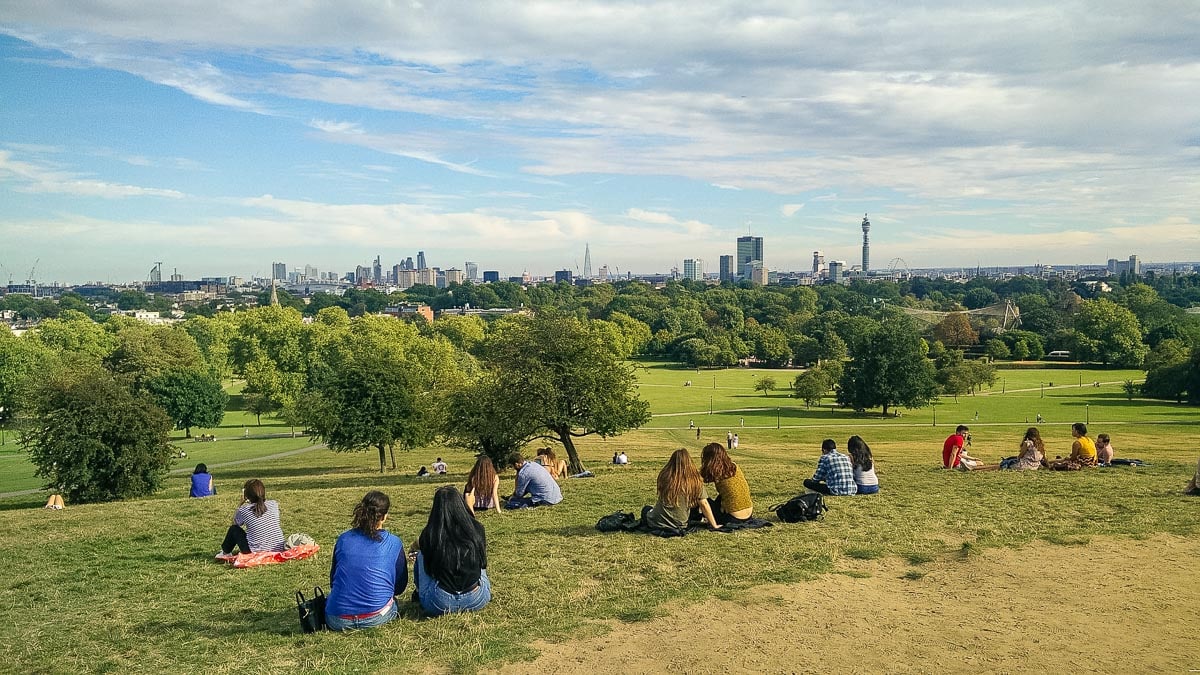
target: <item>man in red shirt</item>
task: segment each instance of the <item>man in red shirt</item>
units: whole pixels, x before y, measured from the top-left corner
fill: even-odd
[[[943,468],[964,470],[965,471],[990,470],[999,469],[998,465],[987,466],[977,459],[972,457],[966,452],[965,447],[970,444],[969,428],[965,425],[959,425],[953,434],[946,439],[943,446]]]

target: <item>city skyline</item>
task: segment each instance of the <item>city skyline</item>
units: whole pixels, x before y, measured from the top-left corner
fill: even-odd
[[[489,3],[391,6],[311,3],[297,9],[259,2],[159,7],[127,0],[50,0],[0,8],[0,181],[0,270],[18,282],[36,265],[40,279],[66,282],[143,280],[158,260],[187,278],[220,274],[273,277],[272,260],[343,273],[382,257],[395,263],[423,249],[433,265],[548,276],[583,264],[642,273],[668,271],[686,259],[705,260],[710,275],[740,235],[764,237],[769,270],[807,270],[815,249],[828,260],[861,260],[863,213],[871,213],[871,268],[884,271],[898,257],[912,268],[1094,264],[1136,253],[1144,261],[1200,260],[1195,198],[1200,190],[1200,57],[1192,45],[1200,27],[1200,7],[1124,7],[1117,23],[1105,7],[956,2],[909,8],[866,2],[850,12],[833,3],[626,4],[592,1],[560,6]]]

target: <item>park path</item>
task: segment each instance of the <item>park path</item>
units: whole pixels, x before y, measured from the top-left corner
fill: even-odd
[[[264,456],[229,461],[208,465],[210,468],[221,468],[257,462],[268,461],[302,454],[317,449],[326,448],[325,444],[315,444],[303,448],[280,452]],[[26,496],[43,492],[45,488],[33,488],[24,490],[0,493],[0,499],[14,497]],[[170,470],[170,475],[180,475],[192,472],[195,469],[184,467]]]

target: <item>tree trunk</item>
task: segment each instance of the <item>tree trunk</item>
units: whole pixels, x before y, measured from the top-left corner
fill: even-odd
[[[382,444],[378,444],[377,446],[379,454],[380,472],[384,474],[385,464],[385,446]]]
[[[575,446],[572,439],[569,428],[560,428],[554,430],[568,455],[568,469],[571,474],[578,474],[585,470],[582,464]]]
[[[185,438],[191,438],[190,427],[185,427]]]
[[[394,449],[394,444],[389,444],[388,448],[389,450],[391,461],[391,468],[394,472],[396,469],[396,463]]]
[[[889,404],[885,403],[883,404],[882,415],[886,417],[887,415]]]

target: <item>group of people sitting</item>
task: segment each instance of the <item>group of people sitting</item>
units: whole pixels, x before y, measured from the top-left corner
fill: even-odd
[[[858,434],[849,438],[847,442],[848,456],[838,452],[836,442],[832,439],[824,439],[821,448],[822,454],[812,478],[803,480],[804,488],[826,495],[838,496],[875,494],[879,492],[879,482],[876,474],[872,453],[867,443]]]
[[[1098,434],[1094,443],[1087,435],[1088,431],[1086,423],[1076,422],[1071,427],[1073,441],[1070,455],[1065,458],[1058,456],[1052,460],[1047,458],[1043,440],[1037,427],[1029,427],[1020,442],[1018,455],[1001,460],[998,464],[988,464],[977,458],[969,455],[967,449],[971,444],[971,436],[967,425],[959,425],[953,434],[944,441],[942,459],[944,468],[966,471],[1019,470],[1036,470],[1043,467],[1060,471],[1071,471],[1093,466],[1113,466],[1115,452],[1108,434]]]

